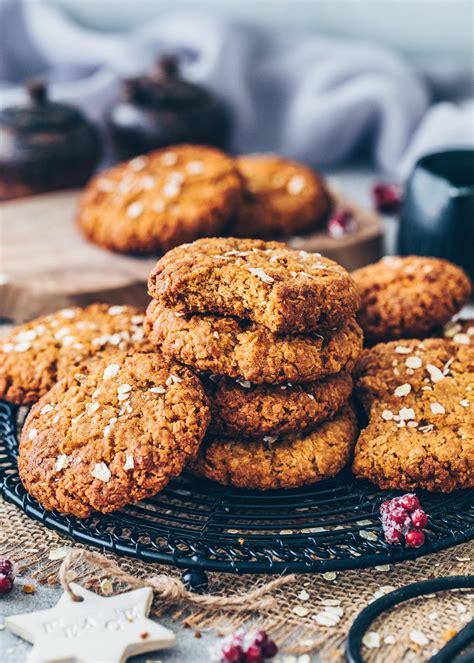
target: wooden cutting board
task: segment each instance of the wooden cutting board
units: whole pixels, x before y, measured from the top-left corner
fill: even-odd
[[[144,282],[157,259],[126,256],[106,251],[86,241],[78,230],[75,221],[79,192],[67,191],[46,194],[0,204],[1,271],[2,281],[8,283],[8,290],[3,289],[0,315],[11,318],[25,318],[72,303],[83,304],[93,301],[118,301],[143,305],[148,299]],[[291,243],[295,248],[319,252],[338,261],[350,270],[379,258],[381,253],[382,226],[378,215],[343,200],[343,204],[352,208],[358,224],[358,231],[339,239],[331,238],[324,232],[293,239]]]

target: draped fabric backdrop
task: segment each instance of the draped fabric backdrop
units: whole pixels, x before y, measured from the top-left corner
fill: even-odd
[[[238,151],[274,151],[325,168],[336,168],[361,151],[371,158],[375,167],[391,176],[406,177],[416,157],[439,148],[474,145],[474,104],[471,85],[458,86],[447,80],[445,71],[431,72],[429,77],[391,50],[372,43],[331,38],[322,35],[258,29],[194,12],[174,13],[156,19],[129,33],[109,34],[82,28],[44,1],[0,0],[0,60],[1,106],[9,105],[25,97],[19,84],[30,76],[44,76],[51,84],[51,97],[76,103],[94,120],[103,123],[108,110],[120,94],[120,78],[146,71],[161,53],[176,53],[182,57],[184,75],[197,82],[205,83],[221,95],[232,109],[234,120],[232,148]],[[444,87],[446,98],[432,102]]]

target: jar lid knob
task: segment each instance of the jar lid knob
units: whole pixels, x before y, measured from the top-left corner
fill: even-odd
[[[26,86],[26,87],[30,100],[33,104],[39,104],[44,103],[47,99],[47,88],[46,84],[43,80],[35,79],[29,81]]]
[[[179,66],[177,57],[173,55],[168,55],[164,54],[159,57],[157,65],[157,73],[159,78],[166,79],[175,79],[179,77]]]

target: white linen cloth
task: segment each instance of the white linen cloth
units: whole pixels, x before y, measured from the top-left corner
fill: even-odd
[[[181,55],[183,74],[191,80],[208,84],[231,106],[234,120],[232,147],[238,151],[272,151],[325,168],[338,167],[362,150],[372,158],[375,167],[391,176],[405,177],[419,155],[438,148],[474,146],[474,105],[472,101],[461,103],[445,100],[432,104],[433,91],[440,82],[427,77],[397,54],[379,45],[318,35],[256,29],[192,12],[177,12],[157,19],[130,33],[113,34],[98,32],[81,27],[44,1],[0,0],[0,77],[2,106],[17,102],[24,96],[19,84],[29,77],[44,76],[50,83],[51,98],[76,103],[94,120],[102,123],[109,109],[119,96],[121,78],[146,71],[163,52]]]

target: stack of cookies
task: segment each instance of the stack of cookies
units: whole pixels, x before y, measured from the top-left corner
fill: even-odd
[[[159,346],[164,355],[190,367],[202,377],[211,407],[211,424],[198,456],[189,466],[190,472],[229,485],[260,490],[297,487],[334,475],[348,462],[358,431],[355,414],[349,400],[352,390],[351,370],[362,346],[362,335],[354,317],[359,305],[359,298],[353,280],[341,266],[317,254],[292,250],[280,243],[230,238],[202,239],[176,248],[159,260],[149,279],[149,293],[153,298],[146,313],[145,332],[151,341]]]

